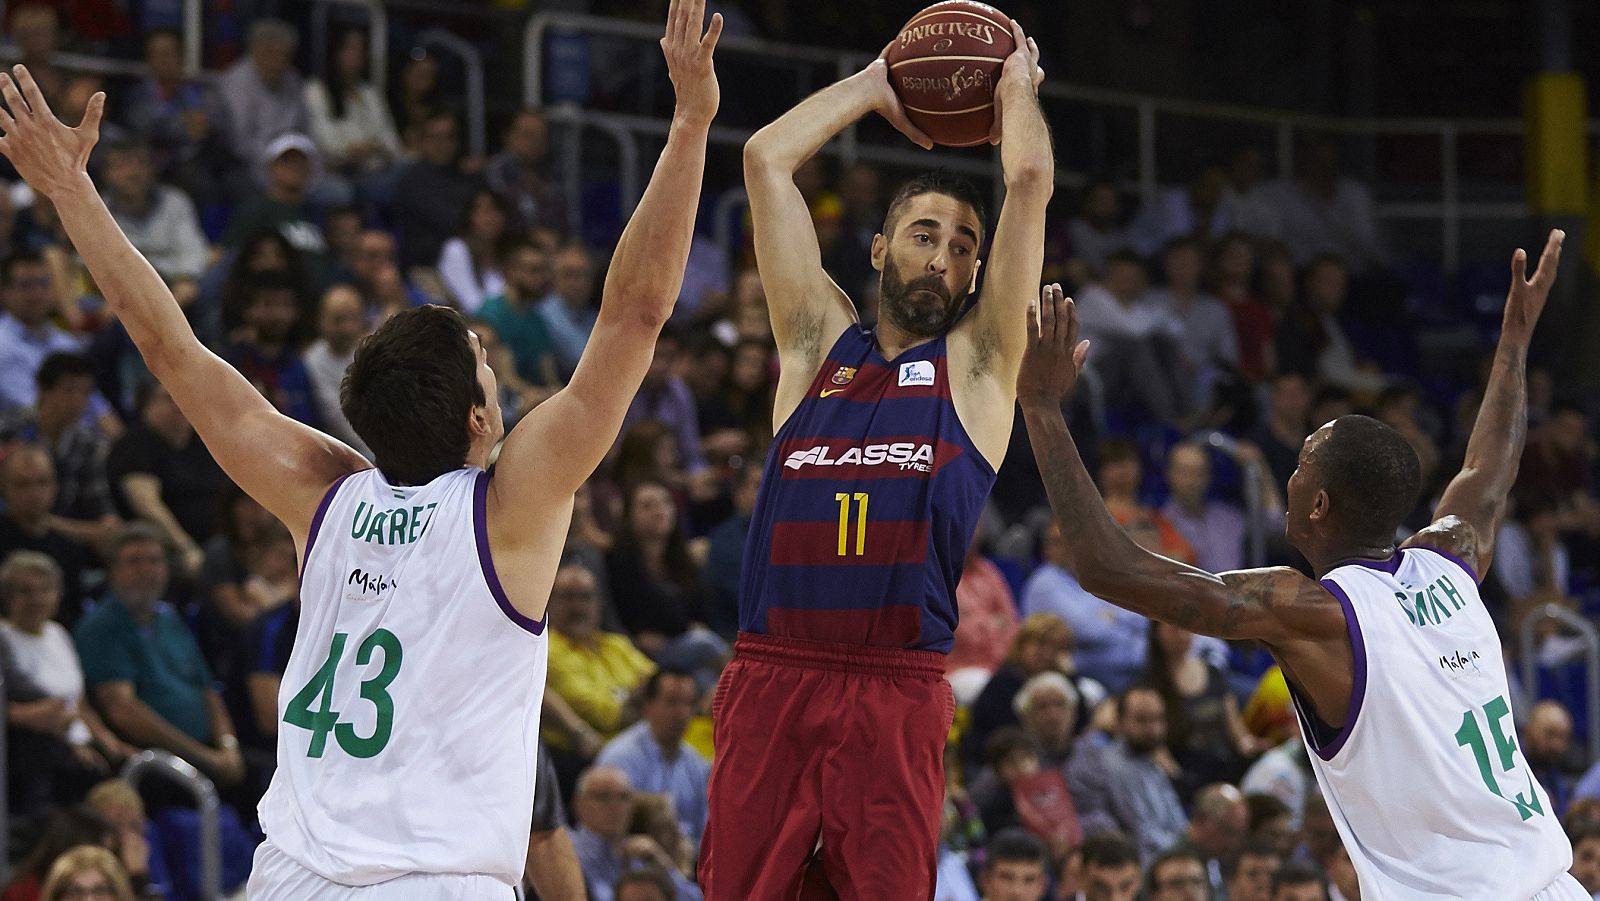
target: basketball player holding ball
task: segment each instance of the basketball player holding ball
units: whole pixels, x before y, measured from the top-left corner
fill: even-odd
[[[981,3],[944,4],[913,19],[896,43],[920,23],[940,26],[916,32],[964,67],[1004,37],[991,86],[1007,196],[995,228],[982,299],[966,309],[988,227],[981,198],[970,182],[941,173],[920,176],[901,186],[872,245],[872,263],[881,273],[880,315],[875,328],[861,326],[851,301],[825,273],[807,205],[791,176],[837,132],[875,111],[924,148],[932,142],[908,118],[885,58],[814,95],[751,138],[743,155],[757,259],[782,364],[774,412],[775,435],[745,551],[739,638],[714,702],[716,748],[699,879],[708,901],[772,901],[814,896],[866,901],[932,897],[943,787],[942,751],[955,708],[942,667],[957,624],[955,592],[966,550],[1012,431],[1016,377],[1026,343],[1025,310],[1039,288],[1045,216],[1055,171],[1050,136],[1037,102],[1038,52],[1015,23]],[[963,81],[967,107],[992,102]]]

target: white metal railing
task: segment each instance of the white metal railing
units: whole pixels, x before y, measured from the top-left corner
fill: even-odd
[[[213,783],[189,763],[166,751],[146,749],[131,757],[122,768],[121,777],[137,788],[144,778],[152,774],[174,780],[195,798],[200,817],[200,889],[202,901],[216,901],[222,897],[221,838],[219,814],[220,802]]]
[[[1578,635],[1582,641],[1586,666],[1588,761],[1592,762],[1600,760],[1600,630],[1587,618],[1559,604],[1551,603],[1529,612],[1521,623],[1521,659],[1524,688],[1530,698],[1537,697],[1539,664],[1536,632],[1545,622],[1552,621]]]

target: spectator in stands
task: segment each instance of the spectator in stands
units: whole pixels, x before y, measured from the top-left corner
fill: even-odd
[[[1574,524],[1587,518],[1579,514],[1593,510],[1595,501],[1592,495],[1594,451],[1590,443],[1588,417],[1583,408],[1569,401],[1556,401],[1545,423],[1531,431],[1521,459],[1516,487],[1519,493],[1545,493],[1554,497],[1566,521]]]
[[[1148,867],[1147,901],[1211,901],[1204,863],[1195,852],[1181,848],[1173,848],[1157,855]]]
[[[1146,637],[1150,622],[1142,616],[1126,611],[1088,593],[1064,567],[1066,550],[1058,527],[1052,522],[1045,531],[1043,543],[1043,561],[1024,585],[1020,607],[1030,621],[1038,615],[1052,615],[1068,625],[1066,650],[1070,650],[1080,672],[1116,692],[1124,689],[1145,670]]]
[[[342,206],[331,209],[327,212],[325,234],[331,260],[335,267],[334,280],[347,283],[356,263],[361,235],[365,229],[361,212],[354,207]]]
[[[1080,335],[1101,349],[1089,366],[1102,385],[1103,395],[1112,403],[1128,397],[1140,403],[1148,415],[1165,422],[1174,422],[1179,411],[1175,365],[1176,349],[1163,312],[1146,294],[1147,280],[1143,260],[1131,250],[1120,250],[1109,253],[1104,264],[1105,275],[1100,281],[1087,285],[1078,293],[1077,306],[1081,323]]]
[[[1195,795],[1187,831],[1177,846],[1194,852],[1204,863],[1211,899],[1229,899],[1226,869],[1232,865],[1248,837],[1248,812],[1244,797],[1235,786],[1225,783],[1216,783],[1203,788]]]
[[[41,901],[73,901],[90,898],[100,901],[134,901],[135,897],[127,874],[115,856],[105,848],[93,845],[82,845],[67,851],[52,864],[41,893]]]
[[[595,262],[587,246],[580,241],[570,241],[553,256],[551,291],[538,304],[554,349],[557,365],[563,380],[571,377],[586,345],[597,318]]]
[[[168,584],[166,549],[162,533],[145,523],[128,525],[117,539],[110,565],[107,598],[78,624],[74,634],[91,694],[108,724],[120,738],[137,746],[163,748],[181,757],[224,786],[235,784],[244,777],[244,767],[233,725],[194,638],[179,614],[163,600]]]
[[[321,429],[370,458],[370,451],[348,423],[340,406],[340,388],[345,371],[353,360],[356,346],[371,330],[360,294],[349,285],[335,285],[323,293],[318,316],[318,339],[307,348],[303,357],[310,381],[317,419]]]
[[[1317,791],[1304,743],[1299,735],[1294,735],[1262,755],[1246,772],[1240,783],[1241,790],[1246,793],[1252,809],[1252,834],[1266,834],[1272,837],[1286,836],[1300,827],[1302,815],[1309,796]]]
[[[657,866],[669,874],[675,891],[675,901],[700,901],[700,890],[679,873],[669,853],[648,835],[629,835],[627,831],[635,794],[626,774],[613,768],[596,766],[588,770],[579,778],[574,798],[577,826],[573,833],[573,840],[588,888],[590,901],[614,901],[613,889],[623,872],[636,868],[640,864]]]
[[[638,393],[635,397],[625,418],[623,431],[640,420],[657,420],[670,427],[677,438],[679,457],[684,468],[691,476],[707,469],[702,448],[697,409],[692,394],[684,381],[676,372],[683,343],[682,334],[670,327],[663,330],[658,340],[652,361]]]
[[[1096,179],[1085,188],[1080,214],[1069,222],[1068,228],[1072,257],[1083,264],[1086,270],[1073,275],[1073,280],[1082,284],[1090,277],[1098,277],[1105,273],[1108,261],[1113,253],[1130,249],[1131,241],[1125,228],[1121,196],[1114,182],[1107,179]]]
[[[700,652],[713,645],[723,644],[704,628],[704,596],[697,565],[691,556],[671,490],[659,482],[641,481],[627,489],[623,518],[614,547],[606,556],[608,580],[620,618],[639,648],[660,662],[673,661],[692,670],[705,665]]]
[[[759,459],[745,459],[735,478],[732,496],[735,513],[709,531],[707,538],[707,556],[702,575],[707,593],[706,604],[707,625],[727,642],[734,642],[738,628],[738,601],[742,573],[744,544],[749,531],[763,473],[763,467]]]
[[[39,445],[25,444],[15,448],[0,461],[0,500],[4,500],[4,513],[0,520],[0,554],[22,551],[38,552],[52,560],[61,570],[61,609],[56,618],[67,624],[75,623],[82,611],[86,586],[85,575],[95,565],[91,549],[61,529],[62,520],[52,513],[56,495],[56,477],[50,455]]]
[[[316,167],[315,146],[303,133],[289,132],[272,139],[257,158],[266,167],[265,189],[246,198],[235,208],[222,242],[225,246],[236,247],[262,230],[275,228],[306,258],[309,266],[318,277],[325,277],[329,271],[328,246],[320,224],[322,217],[319,205],[309,197]]]
[[[1023,829],[1010,829],[996,833],[990,841],[980,882],[982,901],[1043,901],[1049,885],[1048,872],[1048,857],[1044,843]]]
[[[697,844],[685,833],[671,795],[663,793],[641,793],[636,795],[630,819],[629,834],[650,836],[668,855],[677,872],[692,881],[695,877],[697,854]]]
[[[1309,410],[1311,398],[1310,383],[1303,373],[1291,369],[1278,373],[1272,380],[1267,407],[1267,418],[1250,436],[1250,440],[1260,451],[1270,471],[1275,486],[1286,486],[1289,477],[1297,466],[1299,454],[1305,438],[1310,433]]]
[[[1588,818],[1575,820],[1569,817],[1566,823],[1566,831],[1573,848],[1573,862],[1569,873],[1593,896],[1600,896],[1600,821]]]
[[[1170,497],[1159,511],[1193,549],[1195,565],[1209,572],[1217,573],[1243,568],[1247,562],[1245,558],[1246,514],[1234,505],[1210,496],[1212,477],[1210,456],[1201,445],[1185,442],[1174,447],[1168,454],[1166,476]],[[1261,452],[1252,445],[1238,441],[1230,447],[1241,471],[1241,478],[1255,481],[1261,505],[1259,513],[1260,527],[1265,535],[1280,531],[1284,507],[1282,496]]]
[[[1318,860],[1327,881],[1328,894],[1331,901],[1361,901],[1358,878],[1350,856],[1336,832],[1329,851]]]
[[[1265,167],[1262,153],[1256,146],[1247,144],[1235,151],[1229,162],[1223,197],[1231,218],[1231,227],[1236,231],[1255,238],[1274,239],[1279,237],[1280,226],[1274,197],[1268,184],[1263,181]]]
[[[84,423],[94,390],[92,363],[84,355],[73,353],[53,353],[42,362],[35,375],[36,405],[0,420],[0,447],[22,442],[39,444],[50,452],[57,476],[57,496],[52,512],[61,519],[55,526],[80,541],[91,544],[108,538],[116,525],[105,474],[106,438],[98,429]]]
[[[1177,349],[1177,383],[1182,389],[1185,412],[1190,415],[1204,412],[1210,404],[1212,386],[1227,372],[1237,370],[1240,362],[1237,331],[1228,309],[1220,300],[1202,290],[1205,259],[1201,242],[1193,237],[1180,237],[1169,242],[1162,255],[1165,285],[1149,292],[1144,300],[1160,310]]]
[[[1032,612],[1022,622],[1014,637],[1005,662],[984,685],[978,696],[970,705],[971,719],[963,739],[963,756],[969,767],[974,767],[982,760],[989,735],[999,728],[1019,723],[1014,700],[1027,681],[1044,672],[1057,671],[1075,681],[1080,697],[1088,697],[1090,706],[1101,690],[1092,678],[1077,677],[1071,652],[1073,635],[1066,623],[1058,616],[1048,612]]]
[[[960,628],[956,632],[955,642],[945,661],[946,673],[952,673],[965,667],[992,673],[1003,663],[1020,623],[1017,604],[1005,577],[998,567],[980,552],[985,541],[980,537],[970,543],[965,564],[956,592]]]
[[[125,140],[119,143],[103,144],[106,203],[116,221],[134,245],[168,283],[181,307],[188,307],[199,296],[198,280],[206,267],[209,248],[192,201],[184,192],[174,187],[156,184],[148,146]]]
[[[205,557],[199,541],[211,532],[215,518],[217,496],[225,482],[224,474],[164,388],[154,381],[141,388],[138,419],[112,447],[107,460],[107,475],[117,507],[125,519],[143,519],[159,527],[176,553],[181,573],[195,574]]]
[[[1187,804],[1203,784],[1236,781],[1244,772],[1247,760],[1260,755],[1268,746],[1247,731],[1225,672],[1189,652],[1194,634],[1166,623],[1152,622],[1147,651],[1148,666],[1142,681],[1162,695],[1167,718],[1165,731],[1167,747],[1182,770],[1174,779],[1180,798]]]
[[[718,455],[748,456],[765,445],[771,437],[774,384],[772,366],[773,352],[770,343],[761,340],[741,339],[733,347],[730,361],[722,384],[712,396],[699,404],[699,424],[704,447]]]
[[[1299,176],[1293,180],[1280,182],[1272,188],[1280,227],[1279,236],[1292,252],[1297,265],[1305,265],[1320,255],[1334,255],[1344,259],[1356,274],[1364,274],[1385,263],[1385,255],[1369,189],[1357,180],[1341,174],[1338,147],[1332,140],[1315,139],[1299,158]]]
[[[443,244],[457,230],[481,180],[464,169],[461,163],[457,117],[451,112],[436,110],[418,125],[418,157],[400,173],[396,190],[394,214],[402,237],[402,259],[406,267],[432,265],[437,261]]]
[[[262,554],[268,537],[279,525],[276,519],[234,484],[229,481],[220,493],[220,528],[204,545],[204,561],[198,575],[203,619],[216,617],[231,632],[250,625],[256,618],[258,604],[247,593],[246,587],[252,567]],[[201,634],[203,644],[208,636]]]
[[[177,32],[163,29],[149,32],[144,39],[144,61],[149,71],[130,88],[124,107],[124,121],[130,130],[149,146],[157,179],[179,186],[197,204],[203,207],[220,203],[225,193],[237,193],[247,180],[236,171],[225,133],[226,115],[214,89],[204,80],[185,75],[181,39]]]
[[[1251,840],[1244,845],[1235,856],[1223,860],[1227,892],[1222,896],[1228,901],[1273,901],[1274,878],[1281,864],[1281,858],[1274,847]],[[1315,901],[1326,901],[1320,898]]]
[[[636,869],[623,874],[613,888],[615,901],[674,901],[675,891],[670,875],[658,866],[648,865],[640,869]]]
[[[554,651],[548,671],[543,736],[553,755],[577,753],[587,760],[599,753],[604,742],[623,730],[625,702],[656,667],[625,635],[601,630],[603,602],[595,573],[572,558],[566,558],[555,575],[549,604],[550,642]]]
[[[1571,714],[1558,701],[1542,700],[1534,705],[1521,729],[1523,754],[1533,775],[1545,789],[1552,807],[1551,814],[1559,819],[1565,817],[1574,792],[1574,773],[1571,768],[1573,722]]]
[[[1297,811],[1292,811],[1289,805],[1273,795],[1246,792],[1246,804],[1250,814],[1250,842],[1272,849],[1280,859],[1286,859],[1293,855],[1297,840]],[[1246,788],[1241,784],[1242,792]]]
[[[553,171],[549,154],[549,126],[540,110],[525,107],[515,112],[502,137],[503,151],[489,158],[485,166],[485,177],[490,188],[503,199],[521,222],[552,224],[565,231],[572,231],[576,225],[566,208],[557,174]]]
[[[1232,232],[1222,238],[1215,247],[1210,262],[1208,283],[1211,293],[1225,305],[1230,315],[1238,352],[1237,365],[1242,376],[1250,382],[1259,382],[1276,369],[1272,309],[1256,295],[1254,283],[1256,264],[1255,244],[1249,237],[1238,232]]]
[[[50,270],[42,257],[35,253],[21,252],[7,257],[0,266],[3,275],[4,315],[0,315],[0,412],[33,406],[37,400],[35,374],[46,357],[53,353],[82,352],[81,340],[50,321],[55,301]]]
[[[282,272],[263,272],[243,287],[240,311],[242,325],[222,354],[237,369],[283,414],[314,427],[319,425],[311,381],[301,351],[312,324],[305,298],[298,293],[293,278]]]
[[[1166,708],[1161,695],[1153,689],[1135,686],[1120,696],[1117,708],[1117,740],[1101,754],[1109,813],[1120,829],[1134,838],[1143,859],[1150,860],[1181,838],[1187,826],[1187,818],[1171,780],[1171,760],[1166,751]],[[1073,780],[1074,796],[1078,797],[1077,780]]]
[[[1054,859],[1061,859],[1082,841],[1082,827],[1065,778],[1058,769],[1042,767],[1038,752],[1031,739],[1019,729],[1009,726],[995,731],[986,743],[986,767],[971,780],[971,797],[979,812],[986,831],[993,835],[1020,825],[1045,842]]]
[[[367,230],[358,238],[354,261],[349,274],[351,284],[360,294],[370,318],[383,319],[395,312],[425,303],[434,302],[433,298],[405,278],[399,267],[394,236],[387,231]]]
[[[1324,255],[1313,259],[1306,267],[1303,298],[1286,315],[1277,334],[1277,355],[1282,365],[1315,375],[1325,383],[1359,393],[1376,394],[1388,384],[1388,380],[1370,363],[1359,358],[1337,317],[1347,300],[1349,273],[1346,265],[1339,257]]]
[[[1079,852],[1081,870],[1078,879],[1080,890],[1074,898],[1063,901],[1135,901],[1141,887],[1142,875],[1137,849],[1128,838],[1116,831],[1100,831],[1089,834]]]
[[[200,300],[189,316],[198,334],[204,334],[207,346],[220,347],[243,327],[242,315],[245,294],[255,278],[264,273],[286,273],[294,283],[297,296],[311,293],[311,274],[305,256],[277,226],[266,225],[245,236],[238,247],[227,252],[202,278]]]
[[[391,80],[388,100],[392,116],[395,121],[408,155],[415,155],[419,150],[421,142],[421,127],[430,116],[447,108],[446,99],[439,85],[437,60],[423,47],[413,47],[395,78]]]
[[[294,56],[300,37],[292,25],[277,19],[258,19],[250,25],[247,54],[229,69],[219,81],[219,94],[228,118],[228,134],[234,155],[247,165],[270,162],[277,156],[268,149],[275,140],[288,133],[303,135],[311,126],[300,75],[294,67]]]
[[[550,287],[551,261],[547,252],[525,236],[513,235],[506,240],[500,251],[506,280],[503,291],[487,299],[478,313],[479,318],[493,327],[504,345],[509,348],[516,363],[516,375],[530,385],[553,386],[560,384],[554,343],[538,304]]]
[[[1077,688],[1059,672],[1048,670],[1030,678],[1016,694],[1013,707],[1023,731],[1033,742],[1042,766],[1064,771],[1072,750],[1080,721],[1081,699]]]
[[[49,557],[33,551],[14,551],[0,563],[0,597],[6,619],[0,621],[0,668],[4,675],[4,700],[7,706],[8,808],[14,813],[30,817],[52,805],[76,801],[111,764],[118,764],[134,751],[106,728],[84,697],[84,675],[69,632],[53,618],[60,605],[61,571]]]
[[[78,805],[58,810],[48,818],[39,837],[18,864],[11,881],[0,895],[0,901],[34,901],[42,897],[42,887],[57,860],[72,849],[87,845],[93,845],[108,849],[116,846],[118,837],[111,825],[86,805]]]
[[[510,222],[510,211],[504,200],[486,186],[473,192],[455,236],[443,243],[437,263],[437,269],[456,306],[470,316],[476,314],[487,299],[506,293],[506,280],[502,275],[500,254]]]
[[[161,837],[156,825],[146,818],[146,810],[143,800],[131,784],[119,777],[102,781],[88,792],[84,803],[106,821],[116,833],[115,847],[111,849],[128,877],[136,898],[168,898],[178,894],[168,871]]]
[[[1219,164],[1202,168],[1186,186],[1162,189],[1152,202],[1144,207],[1129,230],[1134,249],[1144,256],[1154,256],[1172,241],[1183,239],[1208,242],[1218,239],[1232,227],[1232,215],[1226,201],[1225,189],[1227,178],[1225,170]]]
[[[363,188],[369,199],[386,200],[382,174],[397,164],[403,153],[400,138],[383,97],[368,80],[368,33],[360,28],[347,28],[335,36],[330,45],[331,56],[327,66],[327,80],[310,79],[304,89],[304,102],[308,115],[310,132],[329,171]]]
[[[59,47],[61,29],[57,10],[54,5],[46,3],[19,4],[10,17],[9,35],[20,53],[20,63],[26,66],[50,106],[55,107],[64,92],[69,74],[55,60]]]
[[[1379,396],[1375,417],[1401,434],[1412,447],[1419,460],[1422,485],[1431,486],[1435,484],[1435,477],[1441,462],[1441,450],[1423,422],[1422,399],[1419,390],[1411,384],[1390,384]],[[1431,515],[1431,509],[1423,512]]]
[[[1328,901],[1328,884],[1319,869],[1304,861],[1290,860],[1284,862],[1273,874],[1270,884],[1270,901]]]
[[[711,765],[682,740],[702,694],[692,673],[661,667],[644,682],[640,721],[620,733],[610,741],[596,758],[596,765],[613,767],[627,774],[637,790],[670,795],[682,830],[696,843],[704,829],[707,812],[706,793]]]

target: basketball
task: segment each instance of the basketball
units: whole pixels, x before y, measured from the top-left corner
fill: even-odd
[[[1015,49],[1009,17],[989,5],[971,0],[942,0],[917,13],[900,29],[886,57],[890,81],[912,122],[938,144],[954,147],[973,146],[987,142],[994,115],[994,91],[1004,59]]]

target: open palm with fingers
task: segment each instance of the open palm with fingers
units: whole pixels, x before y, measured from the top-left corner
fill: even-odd
[[[1521,248],[1515,250],[1511,266],[1512,276],[1503,321],[1503,331],[1506,337],[1521,340],[1529,339],[1543,311],[1556,276],[1565,235],[1562,230],[1554,229],[1549,234],[1537,268],[1531,279],[1525,277],[1528,254]]]
[[[4,99],[5,109],[0,111],[0,150],[30,186],[51,198],[56,191],[86,176],[89,154],[97,142],[106,99],[104,92],[98,92],[90,99],[82,122],[75,127],[66,126],[51,111],[34,79],[24,66],[17,64],[10,73],[0,73],[0,96]]]
[[[1028,314],[1028,341],[1017,380],[1017,397],[1024,402],[1040,400],[1056,404],[1069,393],[1075,385],[1087,358],[1089,341],[1077,341],[1078,327],[1075,305],[1071,299],[1065,297],[1059,283],[1043,286],[1038,304],[1030,306]]]
[[[675,89],[677,106],[676,115],[701,124],[709,124],[716,114],[720,100],[720,92],[713,64],[713,53],[723,29],[723,19],[720,13],[713,14],[709,25],[702,35],[705,0],[670,0],[665,34],[660,41],[666,59],[669,78]]]

